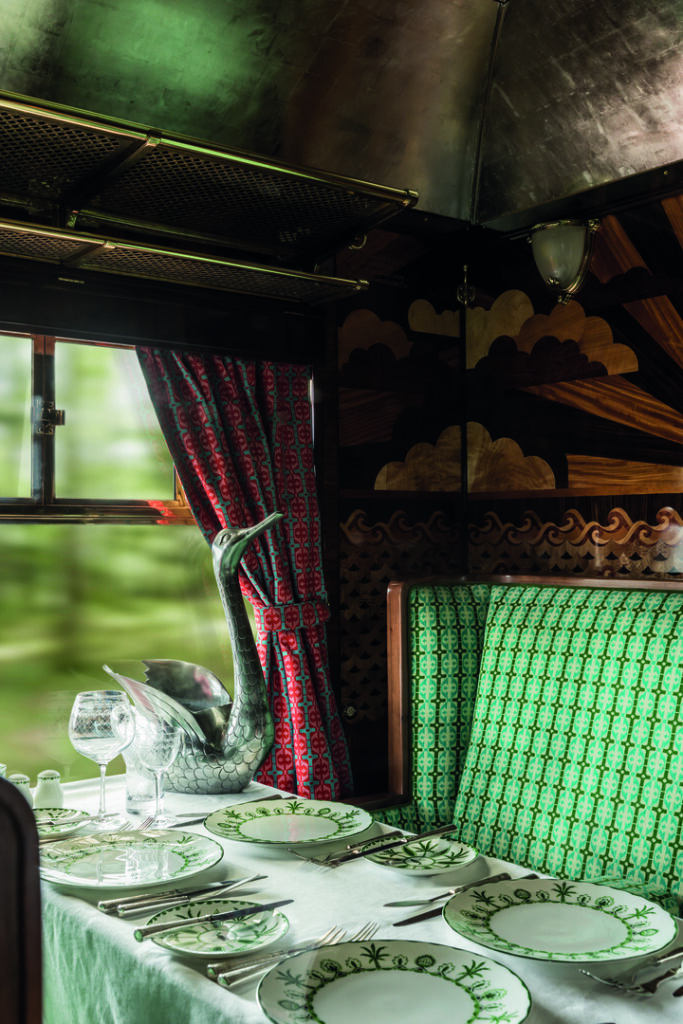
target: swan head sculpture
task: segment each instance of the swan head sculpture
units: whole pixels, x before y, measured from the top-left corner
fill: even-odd
[[[239,565],[248,546],[255,538],[284,517],[276,511],[254,526],[243,528],[226,527],[217,534],[212,543],[212,563],[225,613],[232,646],[234,669],[234,692],[232,697],[213,673],[196,664],[168,659],[143,659],[145,682],[135,679],[127,673],[117,672],[105,664],[104,669],[127,691],[140,711],[172,721],[184,733],[184,744],[178,757],[167,773],[166,787],[179,792],[200,793],[238,792],[244,789],[269,753],[274,740],[274,725],[262,668],[238,580]],[[132,744],[130,758],[135,758]]]
[[[217,579],[225,575],[236,576],[242,558],[249,544],[258,536],[277,522],[284,518],[282,513],[274,512],[259,523],[251,527],[240,528],[226,527],[219,531],[215,536],[212,543],[212,556],[214,571]]]

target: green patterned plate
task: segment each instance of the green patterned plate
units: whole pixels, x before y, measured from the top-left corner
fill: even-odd
[[[174,830],[149,830],[145,831],[126,831],[74,837],[48,844],[40,852],[40,873],[45,880],[68,886],[96,888],[124,888],[152,885],[190,876],[211,867],[220,861],[224,850],[215,840],[193,833]]]
[[[264,1013],[277,1024],[349,1024],[350,1020],[386,1024],[425,1024],[429,1022],[484,1024],[491,1022],[518,1024],[526,1019],[530,1008],[530,996],[523,982],[509,969],[479,954],[434,943],[388,939],[371,942],[346,942],[310,953],[302,953],[271,969],[258,986],[258,999]]]
[[[265,911],[241,921],[193,923],[193,918],[210,913],[219,913],[251,906],[253,901],[230,899],[198,901],[163,911],[150,918],[147,924],[166,923],[176,920],[187,920],[187,927],[152,937],[157,944],[178,954],[211,958],[237,955],[258,950],[285,935],[289,927],[288,918],[278,910]]]
[[[224,808],[211,814],[204,823],[206,829],[225,839],[261,844],[288,846],[299,844],[323,843],[356,835],[372,825],[373,819],[367,812],[351,805],[327,801],[294,798],[280,800],[270,803],[257,801]]]
[[[459,934],[486,947],[506,953],[539,960],[565,962],[593,962],[619,960],[654,953],[665,947],[677,932],[676,922],[667,912],[642,897],[603,885],[548,879],[522,881],[512,879],[469,890],[452,898],[444,907],[443,916],[449,926]]]
[[[400,847],[380,853],[368,855],[367,859],[388,867],[410,872],[415,875],[431,875],[456,869],[469,864],[477,858],[479,852],[472,847],[456,841],[452,842],[437,838],[432,838],[410,843]],[[387,840],[379,837],[378,843]]]
[[[34,812],[39,838],[44,838],[56,836],[66,836],[73,833],[86,823],[91,816],[87,811],[63,808],[37,808]]]

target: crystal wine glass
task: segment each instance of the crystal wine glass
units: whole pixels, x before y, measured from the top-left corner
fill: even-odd
[[[122,691],[105,690],[81,692],[76,696],[71,712],[69,723],[69,738],[76,751],[97,763],[100,770],[99,812],[89,823],[98,828],[115,828],[119,822],[125,820],[121,815],[107,814],[105,804],[105,780],[107,764],[132,742],[135,731],[135,721],[131,703]]]
[[[177,819],[164,811],[163,803],[164,793],[164,775],[179,754],[182,743],[182,731],[173,723],[155,716],[144,714],[138,709],[136,713],[136,738],[134,752],[141,767],[153,774],[155,786],[155,805],[154,816],[150,824],[152,828],[163,828],[177,823]]]

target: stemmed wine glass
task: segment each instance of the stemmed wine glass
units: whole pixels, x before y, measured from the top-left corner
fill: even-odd
[[[155,809],[151,827],[163,828],[177,823],[177,819],[164,811],[163,803],[164,793],[164,775],[179,754],[182,743],[182,731],[172,723],[156,716],[143,713],[138,709],[136,713],[136,736],[134,752],[140,765],[154,775],[155,793]]]
[[[99,813],[88,822],[96,828],[112,828],[126,819],[121,815],[107,814],[105,804],[105,777],[108,763],[132,743],[135,732],[135,722],[132,705],[124,692],[112,690],[82,692],[76,695],[71,712],[68,730],[69,738],[76,751],[97,763],[100,770]]]

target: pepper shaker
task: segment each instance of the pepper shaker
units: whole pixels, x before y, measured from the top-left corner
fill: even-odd
[[[44,770],[38,773],[36,789],[34,795],[33,804],[35,808],[62,808],[64,800],[59,771],[51,770]]]
[[[19,773],[12,773],[7,779],[17,787],[27,800],[30,805],[33,806],[33,800],[30,785],[30,780],[27,775]]]

